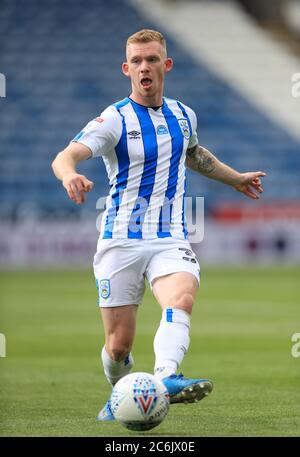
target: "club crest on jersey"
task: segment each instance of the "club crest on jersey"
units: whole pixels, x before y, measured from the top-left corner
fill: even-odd
[[[157,401],[157,397],[155,389],[134,389],[134,400],[137,404],[142,414],[145,416],[151,413]]]
[[[184,137],[187,139],[191,138],[190,137],[190,132],[188,122],[186,119],[179,119],[178,121]]]
[[[161,125],[158,126],[156,130],[157,134],[157,135],[161,135],[168,134],[168,130],[166,126],[161,124]]]
[[[104,279],[99,281],[99,289],[100,295],[103,299],[107,299],[110,295],[110,280],[108,279]]]

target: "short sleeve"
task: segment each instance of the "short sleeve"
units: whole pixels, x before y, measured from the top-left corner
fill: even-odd
[[[190,119],[192,130],[192,134],[189,140],[188,150],[189,149],[190,149],[197,145],[198,144],[197,127],[197,117],[195,113],[192,109],[188,108],[187,109],[187,113]]]
[[[122,121],[121,117],[117,111],[112,105],[103,111],[100,116],[92,120],[73,138],[72,142],[76,142],[86,145],[91,151],[93,157],[97,157],[107,155],[115,148],[121,136],[122,130]]]

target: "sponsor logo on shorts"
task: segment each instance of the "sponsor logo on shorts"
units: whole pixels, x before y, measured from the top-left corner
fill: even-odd
[[[95,121],[99,123],[105,122],[104,121],[104,119],[100,117],[96,117],[98,118],[95,118]]]
[[[107,299],[110,295],[110,280],[108,279],[104,279],[99,281],[99,291],[100,295],[103,299]]]
[[[192,250],[184,248],[177,248],[181,251],[184,251],[185,256],[182,257],[183,260],[190,261],[192,263],[196,264],[197,262],[195,254]],[[190,257],[187,257],[188,256]]]
[[[189,261],[193,263],[197,263],[197,261],[193,258],[183,257],[183,259]]]
[[[185,248],[177,248],[180,250],[185,252],[185,255],[188,255],[195,256],[194,252],[192,250]]]

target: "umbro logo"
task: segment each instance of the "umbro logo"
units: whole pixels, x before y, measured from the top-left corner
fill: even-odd
[[[142,133],[135,130],[128,132],[128,134],[131,140],[132,139],[139,139],[141,134]]]

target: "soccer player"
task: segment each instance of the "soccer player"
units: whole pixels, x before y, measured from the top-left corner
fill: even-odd
[[[257,199],[262,191],[261,178],[266,173],[258,172],[240,173],[221,162],[210,152],[198,144],[197,133],[197,120],[194,111],[179,101],[163,97],[165,75],[173,68],[173,61],[167,54],[165,39],[160,32],[146,29],[137,32],[128,38],[126,48],[126,62],[122,64],[122,71],[131,81],[131,95],[106,108],[99,117],[89,122],[64,150],[57,155],[52,165],[56,177],[61,180],[71,200],[81,205],[94,183],[76,171],[77,164],[91,157],[103,157],[111,187],[101,225],[100,235],[94,260],[94,271],[99,294],[99,302],[105,333],[105,343],[101,355],[105,375],[112,386],[132,369],[133,361],[131,350],[135,334],[137,308],[143,298],[145,277],[150,285],[154,296],[162,308],[162,316],[154,340],[155,364],[154,373],[165,385],[169,391],[171,403],[192,403],[200,400],[212,391],[213,383],[205,378],[190,379],[176,373],[189,346],[189,334],[191,313],[199,283],[199,264],[187,238],[183,200],[185,189],[185,171],[187,166],[205,176],[222,182],[253,199]],[[97,416],[99,420],[114,420],[109,400]]]

